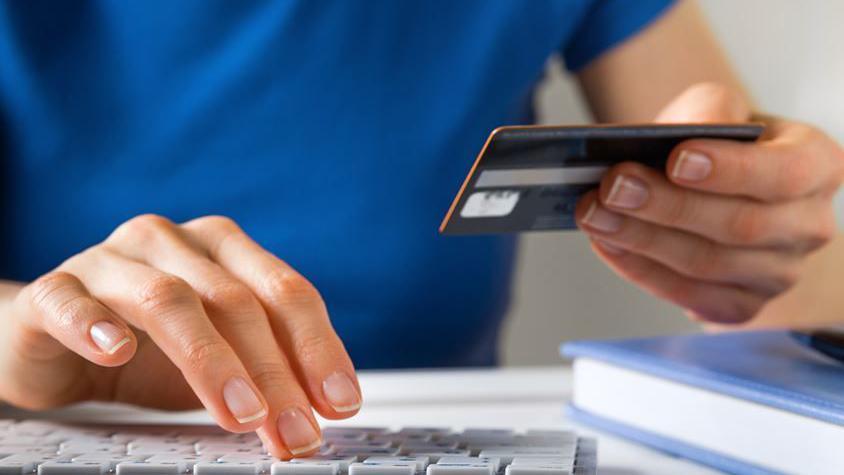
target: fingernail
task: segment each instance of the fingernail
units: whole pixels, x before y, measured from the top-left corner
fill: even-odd
[[[645,204],[649,196],[648,186],[645,182],[637,178],[618,175],[613,184],[610,192],[607,198],[607,204],[614,207],[629,209],[633,209],[638,208]]]
[[[708,177],[712,169],[712,163],[711,159],[702,153],[686,150],[682,150],[679,155],[672,174],[674,178],[686,181],[700,181]]]
[[[294,455],[301,455],[313,451],[321,445],[320,437],[306,416],[300,409],[295,408],[291,408],[284,411],[279,415],[277,425],[281,437],[289,451]]]
[[[223,389],[223,395],[225,403],[232,415],[239,423],[244,424],[263,418],[268,412],[251,386],[242,377],[232,377],[225,385]]]
[[[623,218],[619,215],[611,212],[598,205],[597,202],[593,202],[587,212],[584,218],[584,223],[590,227],[600,231],[610,233],[618,231],[621,226]]]
[[[354,411],[360,408],[361,404],[361,399],[356,387],[348,375],[342,372],[336,372],[324,379],[323,386],[323,391],[326,398],[334,410],[341,413]]]
[[[128,337],[124,329],[108,321],[101,321],[93,325],[90,330],[90,334],[95,344],[107,354],[112,355],[132,340]]]
[[[625,251],[621,248],[602,240],[594,240],[597,246],[608,253],[612,255],[622,255]]]

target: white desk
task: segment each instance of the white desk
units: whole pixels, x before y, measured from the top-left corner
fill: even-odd
[[[348,421],[330,421],[331,425],[358,425],[399,426],[412,425],[466,427],[562,428],[571,427],[582,433],[598,438],[599,474],[608,475],[680,474],[689,475],[710,475],[716,472],[686,461],[668,456],[567,421],[563,413],[563,405],[571,390],[571,373],[567,366],[506,369],[439,371],[387,372],[362,372],[360,376],[365,402],[359,415]],[[101,404],[85,404],[61,410],[45,413],[40,416],[70,420],[96,420],[101,422],[188,423],[212,423],[206,413],[197,411],[174,414]],[[20,413],[8,409],[0,412],[0,417],[22,417]]]

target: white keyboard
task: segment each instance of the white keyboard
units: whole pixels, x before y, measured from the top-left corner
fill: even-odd
[[[447,428],[406,428],[396,431],[379,427],[330,427],[323,430],[324,442],[318,454],[311,457],[282,461],[268,455],[255,434],[232,434],[212,426],[129,426],[73,425],[37,420],[13,421],[0,419],[0,474],[87,475],[115,474],[119,475],[238,474],[306,475],[594,475],[596,470],[596,445],[594,440],[578,437],[574,432],[562,431],[532,430],[520,434],[508,429],[470,429],[455,433]]]

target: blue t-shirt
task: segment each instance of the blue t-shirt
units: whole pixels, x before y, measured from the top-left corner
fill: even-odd
[[[531,95],[548,57],[560,51],[570,69],[578,69],[649,22],[667,7],[669,0],[256,1],[218,0],[70,1],[30,0],[0,3],[0,139],[0,278],[27,281],[48,271],[72,255],[103,240],[121,222],[141,213],[159,213],[179,222],[211,213],[231,216],[261,244],[296,267],[322,291],[335,326],[359,368],[494,364],[500,323],[507,307],[515,241],[510,237],[440,237],[436,229],[487,133],[496,126],[531,121]]]

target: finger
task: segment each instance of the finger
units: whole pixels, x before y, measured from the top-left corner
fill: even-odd
[[[181,230],[167,221],[159,222],[160,228],[144,247],[122,246],[135,257],[156,268],[185,280],[199,296],[215,327],[236,352],[269,405],[267,420],[262,427],[267,435],[268,447],[272,453],[282,458],[288,458],[292,455],[300,456],[312,451],[321,443],[318,426],[310,409],[308,398],[274,336],[266,313],[252,291],[187,241]],[[276,423],[282,419],[296,419],[293,424]]]
[[[820,199],[809,198],[778,204],[766,204],[751,199],[711,194],[682,188],[671,183],[659,172],[638,163],[626,162],[612,168],[602,179],[599,196],[601,203],[611,210],[652,223],[693,233],[726,245],[737,246],[754,246],[790,249],[799,252],[809,252],[830,241],[837,228],[831,203]]]
[[[15,301],[16,311],[12,314],[21,316],[21,323],[33,331],[45,332],[73,352],[98,365],[110,367],[124,364],[132,358],[137,347],[137,342],[133,333],[123,321],[109,309],[93,298],[79,279],[66,272],[57,271],[46,274],[24,288]]]
[[[578,218],[589,216],[592,221],[604,225],[600,227],[593,227],[581,219],[584,231],[592,237],[627,251],[653,260],[684,276],[708,282],[740,286],[769,297],[780,293],[793,286],[799,276],[802,259],[794,254],[764,250],[748,249],[724,246],[699,236],[649,223],[613,212],[602,207],[594,195],[586,199],[578,211]]]
[[[728,324],[740,323],[753,317],[764,305],[766,299],[741,288],[699,281],[680,274],[650,259],[623,250],[610,244],[593,240],[593,249],[617,274],[657,297],[669,301],[690,311],[699,318],[707,321]]]
[[[131,324],[146,332],[156,344],[179,369],[194,392],[218,423],[226,429],[235,432],[251,431],[261,425],[266,417],[266,403],[234,351],[212,325],[198,296],[184,280],[172,275],[119,255],[103,248],[95,248],[67,261],[62,267],[78,276],[93,295]]]
[[[811,195],[839,187],[844,169],[844,156],[831,140],[815,129],[797,124],[773,125],[769,133],[773,138],[754,143],[719,140],[697,139],[684,142],[675,147],[669,158],[666,171],[671,180],[685,187],[719,194],[749,197],[769,202],[789,200]]]
[[[211,217],[192,221],[182,225],[209,253],[212,259],[250,288],[258,298],[269,314],[274,331],[288,353],[291,363],[308,393],[313,406],[326,418],[349,417],[358,411],[362,399],[352,363],[342,343],[331,326],[323,300],[312,284],[288,265],[265,250],[247,236],[237,225],[227,218]]]

